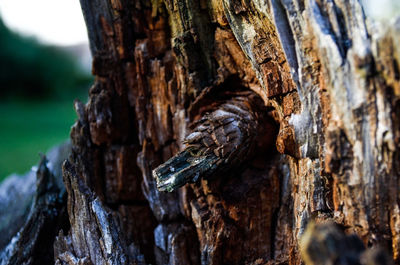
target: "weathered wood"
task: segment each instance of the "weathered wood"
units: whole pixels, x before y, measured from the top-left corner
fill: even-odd
[[[213,103],[209,108],[215,111],[205,114],[191,126],[194,127],[184,141],[185,145],[185,149],[152,171],[157,181],[157,188],[161,191],[172,191],[188,183],[193,183],[198,181],[202,178],[207,178],[217,174],[223,174],[230,170],[238,170],[243,162],[252,158],[258,141],[258,148],[266,149],[271,148],[275,133],[273,125],[269,124],[266,118],[266,110],[262,108],[263,104],[261,98],[250,92],[232,92],[227,101],[219,104],[217,98],[213,98]],[[270,136],[266,135],[258,135],[270,133]],[[263,147],[261,142],[265,142]]]
[[[96,82],[90,92],[90,102],[81,110],[88,122],[77,126],[72,136],[81,135],[74,143],[76,160],[72,161],[77,170],[82,170],[88,186],[119,216],[118,208],[134,207],[139,204],[152,212],[155,218],[147,229],[161,231],[154,234],[154,253],[147,253],[147,259],[166,264],[175,256],[172,245],[159,245],[166,238],[176,238],[175,243],[186,249],[186,241],[172,228],[183,224],[200,247],[192,253],[204,264],[265,262],[269,261],[297,264],[301,262],[297,243],[310,217],[322,220],[332,217],[349,231],[357,233],[365,243],[391,249],[395,259],[399,258],[399,233],[397,196],[398,186],[398,107],[398,65],[396,28],[377,34],[367,28],[360,4],[356,1],[152,1],[104,1],[95,5],[83,0],[82,4],[90,32]],[[185,148],[184,140],[190,133],[189,124],[199,119],[202,108],[217,113],[218,106],[205,98],[216,89],[225,92],[234,91],[238,88],[255,92],[272,111],[271,115],[279,126],[279,131],[264,132],[277,142],[276,148],[264,150],[246,161],[240,170],[222,172],[210,179],[204,179],[168,194],[158,192],[152,170]],[[125,157],[136,158],[137,164],[115,161],[128,161]],[[191,154],[187,150],[174,158],[181,158]],[[163,169],[171,170],[169,166],[157,169],[156,176]],[[190,180],[196,178],[196,173],[187,175]],[[142,192],[137,184],[142,182]],[[88,133],[82,136],[81,129]]]
[[[317,223],[333,220],[344,227],[346,233],[355,233],[366,246],[379,246],[389,251],[396,262],[400,262],[399,158],[400,132],[400,72],[400,27],[399,20],[385,29],[366,22],[360,3],[356,0],[290,1],[268,0],[179,0],[175,1],[81,0],[91,41],[95,82],[89,92],[89,102],[85,105],[76,102],[78,119],[71,132],[73,151],[64,171],[68,195],[69,217],[71,228],[65,235],[60,234],[56,244],[56,262],[72,264],[141,262],[159,264],[302,264],[299,242],[311,217]],[[211,139],[213,144],[221,140],[214,129],[197,139],[199,130],[208,121],[210,126],[224,105],[235,99],[234,91],[243,91],[261,98],[263,109],[250,105],[243,107],[264,131],[248,134],[232,123],[232,128],[257,145],[252,153],[250,144],[239,142],[227,162],[227,170],[207,170],[184,174],[184,179],[164,188],[171,189],[182,186],[170,193],[159,192],[152,170],[177,155],[156,171],[161,189],[163,180],[171,180],[171,165],[196,154],[185,144],[205,154],[204,162],[221,159],[213,152],[219,147],[207,149],[197,141]],[[192,184],[182,185],[208,173],[213,177],[200,179]],[[272,117],[260,123],[259,117]],[[215,95],[225,95],[222,101]],[[220,146],[230,146],[229,140]]]
[[[125,245],[120,230],[116,225],[112,215],[104,206],[100,199],[95,197],[77,174],[72,165],[67,161],[63,164],[64,180],[68,194],[68,214],[71,227],[67,236],[64,236],[61,231],[54,243],[55,264],[74,264],[78,263],[85,264],[131,264],[133,261],[137,263],[144,262],[143,257],[133,245],[129,250],[131,253],[128,252],[128,246]]]
[[[53,245],[56,235],[60,229],[69,230],[69,225],[67,221],[66,204],[66,192],[60,180],[61,177],[59,168],[61,161],[65,159],[69,152],[69,143],[56,148],[50,153],[51,158],[50,163],[44,155],[41,159],[36,174],[29,174],[24,177],[15,177],[6,181],[14,184],[18,184],[22,181],[26,182],[26,187],[18,192],[12,192],[13,187],[4,182],[0,188],[1,192],[7,192],[8,197],[2,196],[7,203],[11,200],[20,200],[13,203],[9,203],[5,205],[1,212],[2,225],[1,229],[2,233],[1,238],[4,240],[9,240],[8,244],[1,246],[0,257],[0,264],[51,264],[54,262]],[[36,175],[36,184],[31,182]],[[32,184],[37,187],[27,187]]]

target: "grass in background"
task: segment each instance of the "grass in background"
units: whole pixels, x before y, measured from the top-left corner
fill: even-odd
[[[45,153],[53,146],[66,140],[69,136],[70,129],[76,119],[76,115],[73,109],[73,100],[63,100],[61,103],[55,100],[49,101],[41,102],[17,101],[4,102],[0,102],[0,181],[12,173],[17,173],[21,174],[30,170],[32,166],[37,164],[39,160],[39,153]]]
[[[0,18],[0,147],[0,181],[12,173],[23,174],[39,161],[39,153],[46,153],[51,147],[64,141],[69,137],[70,128],[76,117],[73,107],[73,97],[86,98],[88,88],[93,81],[93,77],[78,62],[77,54],[67,52],[67,48],[44,45],[32,38],[22,36],[7,28]]]

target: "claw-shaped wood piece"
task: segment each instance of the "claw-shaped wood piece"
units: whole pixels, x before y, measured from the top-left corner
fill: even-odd
[[[157,181],[157,186],[160,191],[172,191],[186,184],[195,182],[201,178],[212,176],[217,172],[221,172],[233,167],[240,165],[250,154],[256,138],[259,124],[257,111],[260,104],[261,99],[251,92],[243,92],[222,104],[214,111],[206,114],[193,125],[193,131],[185,138],[185,149],[152,171]]]

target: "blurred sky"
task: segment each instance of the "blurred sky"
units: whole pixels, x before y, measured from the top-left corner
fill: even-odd
[[[0,0],[0,14],[3,18],[4,22],[12,29],[22,34],[34,36],[42,42],[47,44],[64,45],[72,45],[87,42],[87,35],[81,10],[79,0]],[[387,20],[394,16],[393,11],[398,14],[400,6],[400,0],[360,0],[364,5],[367,16],[380,20]]]
[[[47,44],[64,45],[73,45],[81,43],[88,42],[86,29],[80,5],[78,0],[0,0],[0,15],[3,19],[5,23],[9,28],[25,35],[34,36],[42,42]]]
[[[361,0],[364,6],[364,9],[366,13],[367,17],[370,17],[376,20],[387,21],[388,21],[395,17],[399,16],[400,12],[400,0]]]

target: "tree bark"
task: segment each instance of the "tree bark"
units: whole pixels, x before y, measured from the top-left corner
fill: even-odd
[[[301,264],[300,240],[310,220],[318,224],[329,220],[342,226],[346,234],[354,233],[362,240],[354,246],[357,254],[353,264],[367,264],[369,256],[358,254],[363,247],[379,246],[390,254],[396,263],[400,262],[399,154],[400,128],[400,19],[386,29],[367,22],[360,4],[357,0],[288,1],[272,0],[148,0],[81,0],[89,34],[95,81],[89,92],[89,103],[76,103],[78,119],[71,131],[72,153],[63,168],[66,189],[70,230],[57,236],[54,245],[55,262],[61,264]],[[354,242],[332,228],[321,228],[338,235],[338,242]],[[240,141],[229,139],[227,130],[234,130]],[[220,119],[219,110],[231,113]],[[235,95],[250,95],[245,99],[237,100]],[[314,255],[305,253],[306,263]],[[349,262],[344,252],[343,258],[336,261]],[[236,122],[226,126],[228,117]]]

